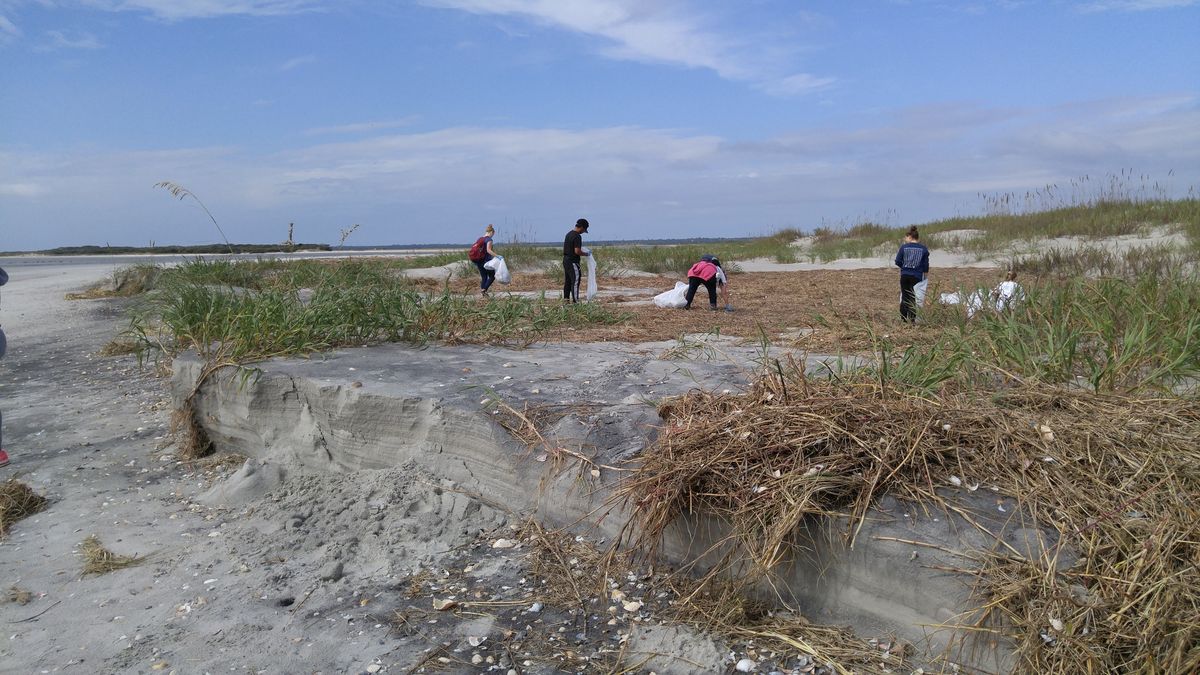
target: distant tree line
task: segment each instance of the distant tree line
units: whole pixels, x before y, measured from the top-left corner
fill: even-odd
[[[92,245],[59,247],[40,251],[6,252],[5,255],[23,254],[64,255],[107,255],[130,254],[216,254],[229,253],[231,248],[236,253],[269,253],[299,251],[329,251],[333,249],[327,244],[288,244],[235,244],[228,246],[224,244],[192,245],[188,246],[173,245],[146,247],[124,246],[102,246]]]

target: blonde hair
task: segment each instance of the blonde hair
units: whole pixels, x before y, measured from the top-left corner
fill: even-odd
[[[492,224],[490,224],[486,227],[485,232],[486,234],[490,235],[495,233],[495,230]]]

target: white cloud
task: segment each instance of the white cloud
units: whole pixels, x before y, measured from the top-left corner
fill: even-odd
[[[833,78],[793,72],[787,56],[792,50],[776,40],[764,45],[762,36],[737,36],[720,28],[722,17],[708,15],[680,1],[607,0],[424,0],[425,4],[483,15],[512,16],[524,18],[542,25],[600,38],[606,43],[600,52],[612,58],[711,70],[724,79],[748,82],[771,94],[792,95],[806,93],[832,84]]]
[[[308,136],[334,134],[351,134],[369,132],[375,132],[407,126],[416,122],[418,118],[414,116],[408,116],[399,119],[354,123],[312,128],[307,130],[303,133]]]
[[[307,64],[315,63],[318,59],[313,55],[305,55],[290,59],[281,64],[279,68],[280,72],[286,72]]]
[[[25,183],[0,183],[0,195],[25,198],[32,198],[40,196],[47,193],[48,189],[43,185],[26,181]]]
[[[1079,5],[1079,10],[1087,12],[1095,12],[1116,11],[1131,12],[1181,8],[1200,5],[1200,0],[1098,0]]]
[[[4,44],[20,37],[22,34],[21,30],[10,20],[6,17],[0,14],[0,44]]]
[[[321,0],[81,0],[84,5],[107,11],[133,11],[149,13],[162,20],[171,21],[198,18],[209,18],[234,15],[253,15],[264,16],[285,15],[320,10],[325,3]]]
[[[45,32],[46,41],[37,47],[37,51],[55,51],[63,49],[82,49],[86,50],[99,49],[104,46],[96,36],[86,32],[69,35],[62,31],[53,30]]]
[[[834,78],[824,77],[818,77],[808,74],[802,73],[793,75],[777,80],[763,82],[758,86],[769,94],[782,96],[806,94],[826,88],[835,82]]]

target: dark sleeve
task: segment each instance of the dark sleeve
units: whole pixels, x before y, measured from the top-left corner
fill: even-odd
[[[929,251],[927,247],[923,247],[922,261],[921,268],[921,272],[927,274],[929,270]]]
[[[7,273],[5,272],[3,268],[0,268],[0,286],[5,285],[8,281],[9,278]]]
[[[903,246],[901,246],[897,253],[895,257],[894,262],[896,266],[901,267],[902,265],[902,260]]]

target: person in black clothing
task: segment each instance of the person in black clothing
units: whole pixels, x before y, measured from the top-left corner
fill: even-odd
[[[587,220],[582,218],[577,220],[574,228],[567,233],[564,242],[563,253],[564,281],[563,298],[573,303],[578,303],[581,275],[580,262],[582,257],[590,254],[582,250],[582,234],[588,231],[589,224]]]
[[[916,226],[912,226],[906,234],[902,245],[895,257],[895,265],[901,268],[901,275],[900,279],[901,293],[900,313],[903,321],[915,323],[917,310],[915,286],[927,277],[929,266],[929,251],[924,245],[919,243],[919,233]]]

